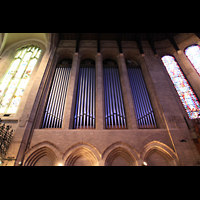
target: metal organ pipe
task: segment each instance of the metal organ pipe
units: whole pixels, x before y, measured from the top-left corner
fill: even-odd
[[[95,90],[96,92],[96,86],[95,81],[96,83],[95,78],[95,68],[91,69],[93,70],[93,85],[92,83],[93,91],[93,96],[92,94],[93,98],[93,127],[95,127],[95,99],[96,95]]]
[[[69,66],[57,66],[57,67],[55,71],[54,76],[47,103],[44,117],[43,122],[42,128],[60,128],[62,127],[62,123],[64,110],[65,103],[67,92],[68,85],[71,67]]]
[[[92,95],[91,95],[93,90],[92,86],[93,88],[92,80],[93,78],[92,69],[89,71],[91,71],[90,75],[91,73],[90,84],[90,105],[89,103],[90,109],[90,128],[95,127],[93,126],[92,125],[93,113],[92,112],[93,108],[92,101]]]
[[[126,120],[122,94],[120,81],[119,76],[119,74],[117,66],[112,66],[106,65],[108,66],[104,66],[103,72],[104,76],[104,85],[105,105],[105,112],[106,128],[126,128]]]
[[[44,117],[42,128],[43,126],[43,128],[46,127],[46,126],[48,122],[48,118],[49,120],[50,114],[48,112],[49,109],[52,96],[53,91],[51,88],[50,92],[47,104]],[[54,86],[56,81],[55,80],[57,79],[54,78],[52,84],[52,89]],[[54,77],[56,77],[57,75],[57,69],[56,69]]]
[[[149,96],[147,90],[142,73],[141,69],[138,67],[128,67],[128,72],[131,88],[134,101],[135,110],[136,112],[137,121],[139,128],[156,128],[156,123],[154,115]]]
[[[74,119],[74,128],[85,128],[83,129],[90,128],[95,128],[95,70],[94,65],[90,63],[85,65],[81,64],[80,67],[79,75],[78,88],[76,100],[76,107]]]
[[[86,121],[87,119],[86,125],[87,123],[87,129],[89,127],[90,123],[89,124],[90,114],[90,85],[91,87],[90,79],[90,75],[91,71],[89,67],[88,74],[88,83],[87,98],[87,117]]]

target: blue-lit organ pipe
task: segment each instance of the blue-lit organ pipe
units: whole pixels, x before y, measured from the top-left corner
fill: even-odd
[[[118,68],[114,67],[106,67],[103,69],[104,79],[104,86],[105,106],[105,117],[106,127],[107,129],[114,128],[125,128],[127,127],[126,123],[126,119],[123,101],[122,93],[119,75]]]
[[[52,83],[46,107],[43,121],[42,128],[61,128],[63,119],[64,109],[67,92],[68,85],[70,74],[71,67],[57,67],[55,71],[54,77]]]
[[[134,103],[137,120],[137,125],[138,123],[139,128],[156,128],[156,123],[154,114],[152,106],[150,100],[147,90],[142,73],[141,69],[138,67],[129,67],[127,68],[130,82],[132,92]]]
[[[74,124],[73,128],[76,129],[94,129],[95,127],[95,68],[93,67],[80,67],[79,74],[78,84],[76,102],[75,112],[74,119]]]

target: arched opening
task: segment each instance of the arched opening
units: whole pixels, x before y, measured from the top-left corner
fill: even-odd
[[[103,68],[104,86],[105,106],[105,124],[107,129],[122,129],[127,128],[125,110],[123,99],[121,86],[119,72],[117,64],[114,60],[110,59],[107,59],[103,60]]]
[[[146,162],[147,166],[172,166],[176,165],[176,162],[172,156],[165,150],[160,147],[156,146],[155,146],[151,148],[146,152],[146,153],[144,157],[144,161]]]
[[[161,59],[166,69],[175,88],[178,94],[182,104],[189,118],[192,119],[200,118],[200,104],[198,99],[189,83],[183,73],[179,65],[173,56],[169,55],[165,55],[167,56],[163,56]]]
[[[72,59],[66,58],[65,58],[58,63],[55,70],[54,76],[48,98],[44,115],[42,126],[42,128],[61,128],[63,119],[64,109],[66,98],[68,86],[70,75],[71,67],[72,63]]]
[[[108,155],[105,161],[105,165],[108,166],[133,166],[137,165],[136,159],[135,159],[132,154],[125,149],[121,147],[116,147],[118,148],[113,149]]]
[[[12,62],[11,65],[2,79],[0,83],[0,113],[16,113],[24,92],[28,83],[32,73],[36,65],[41,53],[41,49],[38,47],[34,45],[29,45],[18,49]]]
[[[66,166],[93,166],[97,165],[98,161],[96,157],[92,151],[85,147],[80,147],[76,149],[72,152],[70,154],[67,159],[65,163]]]
[[[54,166],[57,161],[57,158],[55,154],[52,150],[47,147],[42,147],[38,149],[31,154],[27,159],[24,164],[24,166]]]
[[[200,46],[196,44],[194,45],[192,45],[188,47],[184,50],[185,54],[191,63],[194,68],[200,77]]]
[[[92,59],[83,59],[80,64],[77,93],[76,98],[76,102],[74,118],[74,124],[73,128],[76,129],[94,129],[95,127],[95,94],[96,90],[95,85],[96,85],[95,76],[95,61]]]

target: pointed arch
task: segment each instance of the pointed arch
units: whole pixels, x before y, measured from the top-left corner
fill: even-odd
[[[101,155],[99,151],[92,145],[88,143],[84,142],[80,142],[71,146],[71,147],[67,149],[63,156],[63,159],[65,163],[65,166],[71,166],[75,165],[77,160],[80,158],[85,158],[85,160],[89,162],[91,166],[96,166],[98,165],[98,161],[101,159]],[[83,163],[82,163],[83,165],[85,164]]]
[[[158,141],[153,141],[144,146],[140,154],[140,158],[144,161],[148,160],[148,159],[154,152],[158,153],[167,161],[169,165],[175,166],[179,165],[178,157],[177,156],[173,150],[169,147],[163,143],[162,143]]]
[[[102,159],[105,160],[105,164],[106,166],[110,166],[112,165],[114,160],[118,157],[120,157],[124,159],[128,164],[130,166],[136,166],[138,165],[139,155],[135,149],[134,149],[129,145],[125,143],[121,142],[117,142],[112,144],[107,148],[106,148],[102,155]]]
[[[26,166],[34,166],[42,157],[46,156],[50,159],[54,166],[57,165],[58,160],[61,160],[61,157],[62,153],[60,149],[52,143],[47,141],[46,141],[39,143],[31,147],[26,153],[24,159],[23,165]]]
[[[185,48],[184,52],[186,56],[191,63],[194,68],[200,77],[200,46],[197,44],[193,44],[195,45],[191,45],[186,48]]]
[[[176,60],[175,60],[174,56],[168,55],[166,55],[161,58],[161,59],[166,69],[175,88],[178,94],[182,104],[185,109],[187,114],[190,119],[193,119],[200,118],[200,104],[198,99],[189,83]]]

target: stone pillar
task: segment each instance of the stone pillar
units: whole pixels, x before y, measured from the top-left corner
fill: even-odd
[[[97,53],[96,58],[96,129],[105,129],[105,108],[104,101],[104,90],[103,73],[103,66],[102,57],[101,53]]]
[[[156,94],[155,88],[149,72],[149,71],[145,62],[144,56],[141,55],[139,59],[140,63],[140,65],[144,79],[149,95],[153,109],[156,120],[157,127],[160,128],[166,128],[162,115],[160,106],[159,102],[158,97]],[[154,56],[153,54],[152,56]]]
[[[127,121],[127,125],[128,129],[137,129],[137,125],[135,112],[133,100],[131,88],[128,75],[128,74],[123,52],[118,55],[118,62],[120,78],[122,91],[124,104],[125,108],[126,117]]]
[[[75,53],[74,53],[72,66],[71,69],[70,78],[67,93],[66,101],[65,105],[63,121],[62,128],[65,129],[71,129],[73,128],[74,112],[76,100],[76,93],[77,89],[78,77],[80,61],[80,56],[77,52]]]

